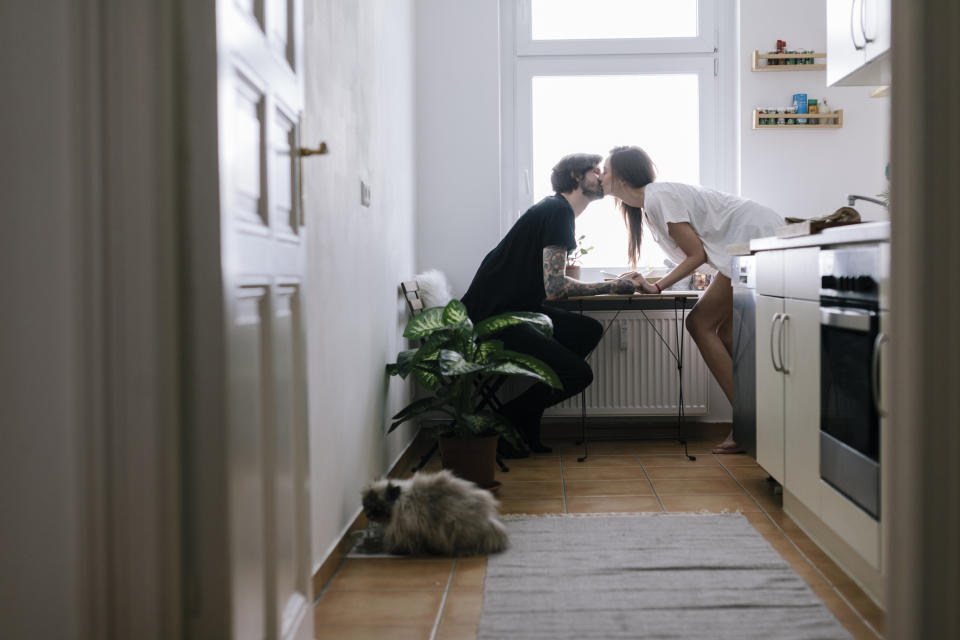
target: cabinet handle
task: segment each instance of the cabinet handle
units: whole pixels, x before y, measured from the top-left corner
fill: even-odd
[[[863,34],[865,45],[874,42],[874,38],[871,38],[867,35],[865,23],[866,7],[866,0],[861,0],[860,25],[861,29],[861,33]]]
[[[854,16],[856,7],[858,0],[852,0],[851,4],[850,23],[850,32],[852,43],[857,51],[864,50],[866,45],[861,45],[857,44],[854,28]],[[863,0],[859,0],[861,3],[861,31],[862,28]]]
[[[787,330],[787,326],[790,316],[784,313],[781,322],[781,330],[779,338],[779,343],[778,345],[780,353],[781,368],[784,374],[789,374],[790,372],[786,362],[786,353],[787,349],[784,348],[784,336]]]
[[[770,351],[772,363],[775,371],[780,372],[782,371],[782,367],[777,364],[774,354],[774,337],[777,325],[781,319],[782,314],[778,312],[774,314],[771,325],[770,342]]]
[[[878,414],[882,417],[886,416],[887,410],[881,405],[880,364],[880,351],[883,344],[887,342],[887,336],[881,332],[876,335],[873,347],[873,351],[871,371],[871,375],[875,408]]]

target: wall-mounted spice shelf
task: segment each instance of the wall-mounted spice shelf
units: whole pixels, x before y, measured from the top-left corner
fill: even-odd
[[[833,112],[808,114],[804,113],[768,113],[760,113],[758,109],[753,109],[753,129],[802,129],[843,128],[843,110],[839,109]],[[809,122],[802,124],[761,124],[760,120],[791,119],[805,118]],[[809,120],[817,120],[818,124],[813,124]],[[819,123],[825,120],[829,123]]]
[[[773,71],[801,71],[826,70],[826,53],[807,53],[777,54],[761,54],[758,50],[754,50],[752,57],[752,63],[751,67],[752,71],[762,72]],[[784,62],[780,64],[761,64],[759,60],[783,60]],[[812,59],[823,59],[823,63],[807,63],[799,61]],[[792,59],[794,63],[788,63]]]

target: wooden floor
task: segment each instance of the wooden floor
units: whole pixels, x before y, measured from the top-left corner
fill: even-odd
[[[691,442],[689,448],[697,461],[686,460],[677,441],[591,441],[589,458],[580,464],[575,460],[583,451],[570,440],[552,441],[553,453],[508,462],[510,473],[499,473],[501,510],[503,514],[740,511],[809,585],[856,639],[883,637],[886,616],[858,586],[810,540],[784,512],[774,484],[749,455],[711,455],[716,439]],[[463,559],[346,559],[323,590],[315,606],[315,637],[322,639],[474,639],[482,606],[486,557]],[[439,469],[439,460],[435,457],[426,468]]]

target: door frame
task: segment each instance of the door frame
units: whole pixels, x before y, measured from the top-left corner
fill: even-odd
[[[75,170],[77,189],[76,211],[83,233],[74,239],[81,284],[76,294],[82,311],[80,368],[73,373],[82,398],[77,481],[80,578],[76,586],[83,624],[76,636],[91,638],[165,638],[182,636],[181,510],[180,267],[180,193],[177,72],[177,6],[143,0],[79,0],[71,4],[72,51],[74,156],[70,160]]]

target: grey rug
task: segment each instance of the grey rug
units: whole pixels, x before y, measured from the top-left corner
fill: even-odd
[[[851,638],[846,631],[801,579],[743,516],[738,514],[656,514],[648,515],[550,516],[504,518],[510,534],[511,549],[488,559],[483,608],[478,639],[694,638],[761,638],[766,639]]]

